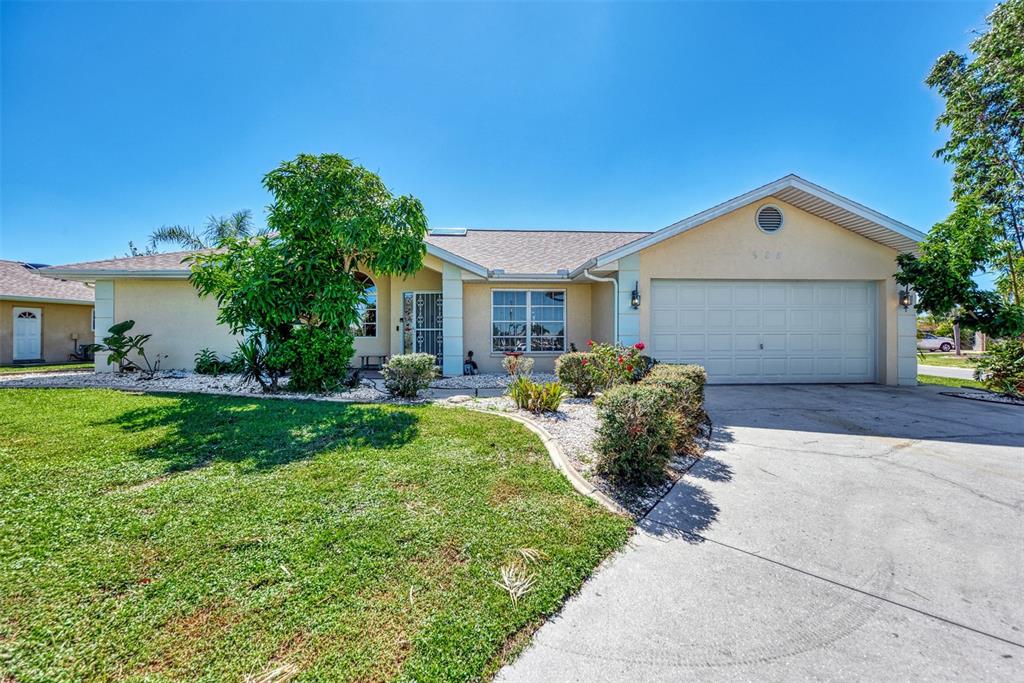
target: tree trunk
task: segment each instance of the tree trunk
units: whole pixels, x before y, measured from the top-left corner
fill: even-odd
[[[955,355],[959,356],[962,355],[961,346],[961,341],[960,328],[959,323],[955,323],[953,327],[954,347],[955,351]]]

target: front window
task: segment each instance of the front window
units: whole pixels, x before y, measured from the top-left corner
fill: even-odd
[[[492,290],[492,352],[563,352],[565,348],[565,292],[560,290],[551,291],[531,290]]]
[[[362,337],[375,337],[377,333],[377,291],[373,280],[368,276],[362,273],[356,273],[355,278],[363,287],[362,301],[359,305],[359,323],[353,327],[353,334]]]

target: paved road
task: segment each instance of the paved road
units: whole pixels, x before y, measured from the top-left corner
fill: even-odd
[[[708,398],[717,433],[713,450],[651,513],[629,547],[602,567],[560,614],[538,631],[533,645],[497,677],[500,681],[861,680],[1024,680],[1024,409],[939,396],[938,387],[824,386],[734,387],[709,387]]]
[[[970,368],[962,368],[952,367],[923,365],[918,364],[918,375],[929,375],[959,379],[974,379],[974,370]]]

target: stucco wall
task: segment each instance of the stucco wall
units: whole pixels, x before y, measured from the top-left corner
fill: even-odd
[[[901,376],[906,384],[914,361],[900,357],[898,288],[892,276],[896,271],[896,251],[774,198],[769,198],[747,206],[662,242],[640,252],[640,293],[644,301],[650,302],[650,280],[658,278],[779,280],[864,280],[877,282],[879,292],[878,353],[879,381],[894,385]],[[784,212],[784,228],[773,234],[762,233],[755,225],[754,217],[757,209],[764,204],[774,204]],[[650,337],[650,306],[642,305],[640,309],[640,333],[642,340]]]
[[[609,344],[613,339],[614,333],[614,286],[610,283],[602,283],[594,282],[591,286],[591,335],[593,340]],[[578,345],[581,351],[586,349],[582,346]]]
[[[558,283],[540,284],[536,283],[514,284],[475,283],[465,282],[463,288],[463,305],[464,347],[466,351],[473,350],[481,372],[503,372],[501,364],[504,355],[490,353],[491,311],[491,291],[495,289],[557,289],[566,291],[566,344],[574,343],[578,349],[585,350],[587,341],[592,337],[591,317],[592,313],[591,284],[564,284]],[[535,359],[535,371],[552,372],[557,354],[527,354]]]
[[[75,343],[72,339],[73,334],[78,335],[78,344],[88,344],[93,342],[93,334],[91,330],[93,304],[78,305],[68,304],[38,303],[2,300],[0,304],[0,365],[7,365],[13,363],[13,307],[20,307],[41,309],[41,353],[43,361],[49,363],[64,362],[68,360],[68,356],[75,348]]]
[[[210,348],[223,357],[229,357],[237,348],[236,340],[225,326],[216,323],[217,305],[213,297],[200,298],[188,280],[170,279],[119,279],[114,281],[114,321],[136,320],[131,334],[153,334],[145,350],[151,360],[158,354],[167,354],[167,358],[161,360],[161,369],[193,369],[195,353],[204,348]]]

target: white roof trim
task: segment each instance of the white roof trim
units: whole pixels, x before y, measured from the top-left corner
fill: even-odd
[[[93,301],[74,299],[67,299],[48,297],[17,296],[0,294],[0,300],[6,301],[32,303],[44,303],[69,305],[95,306]]]
[[[189,270],[112,270],[107,269],[85,270],[60,270],[48,268],[37,272],[42,275],[51,278],[89,282],[100,280],[123,279],[187,279],[190,274]]]
[[[482,266],[457,255],[447,250],[427,242],[426,245],[427,253],[470,272],[485,278],[488,277],[488,270]]]
[[[905,224],[797,176],[791,174],[666,227],[648,236],[596,257],[590,267],[601,267],[619,259],[647,248],[752,203],[771,196],[776,196],[783,201],[801,208],[794,200],[795,193],[826,202],[834,207],[867,221],[880,228],[892,238],[880,243],[909,252],[925,237],[923,233]],[[867,237],[878,241],[878,237]],[[790,198],[786,198],[787,190]]]

